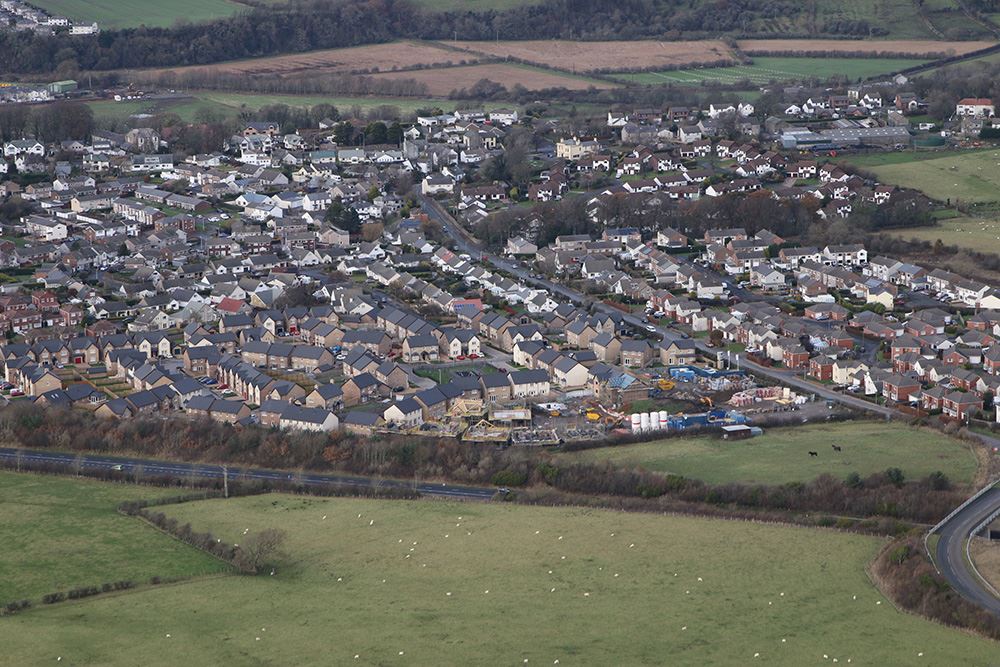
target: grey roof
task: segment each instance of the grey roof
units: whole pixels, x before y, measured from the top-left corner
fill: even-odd
[[[549,376],[546,370],[540,369],[526,369],[511,372],[509,375],[511,383],[515,385],[531,384],[536,383],[549,382]]]

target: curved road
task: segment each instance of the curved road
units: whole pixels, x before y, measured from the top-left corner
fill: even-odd
[[[136,471],[152,475],[193,476],[214,479],[222,479],[224,474],[222,465],[176,462],[137,458],[79,454],[26,449],[0,448],[0,460],[15,461],[19,458],[29,464],[46,464],[79,465],[88,469],[120,470],[124,473]],[[343,486],[361,488],[390,488],[414,490],[423,495],[462,499],[489,500],[497,493],[497,489],[464,486],[441,483],[417,483],[391,479],[377,479],[359,476],[298,473],[257,468],[230,466],[228,472],[229,480],[289,481],[293,479],[309,486]]]
[[[1000,598],[988,589],[967,563],[966,554],[966,546],[972,532],[983,522],[1000,509],[1000,485],[993,488],[962,509],[936,530],[940,537],[935,549],[935,560],[939,571],[959,594],[968,600],[1000,617]]]
[[[965,550],[971,531],[1000,508],[1000,486],[985,493],[937,528],[940,538],[937,548],[936,560],[941,573],[962,596],[1000,616],[1000,601],[966,565]],[[481,243],[450,215],[439,203],[428,197],[420,196],[424,208],[455,240],[460,250],[515,276],[525,282],[548,290],[574,303],[620,314],[636,330],[646,330],[648,323],[633,315],[625,314],[602,303],[596,303],[581,293],[566,286],[533,274],[522,265],[511,260],[485,251]],[[791,371],[769,368],[747,360],[741,360],[741,365],[748,370],[808,393],[864,411],[872,412],[888,418],[899,413],[894,408],[877,404],[810,382]],[[682,338],[687,335],[674,328],[654,325],[655,333],[669,340]],[[975,434],[988,447],[1000,447],[1000,440],[990,436]],[[717,352],[702,341],[694,340],[695,345],[700,352],[713,355]]]

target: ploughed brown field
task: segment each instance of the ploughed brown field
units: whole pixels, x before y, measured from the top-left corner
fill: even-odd
[[[509,89],[518,84],[530,90],[560,87],[572,90],[583,90],[593,86],[597,88],[614,88],[614,84],[602,81],[593,81],[553,72],[540,71],[532,68],[505,64],[484,64],[469,66],[382,73],[373,76],[383,79],[411,79],[426,85],[428,95],[443,96],[461,88],[469,88],[482,79],[487,79],[504,85]]]
[[[997,43],[989,41],[956,41],[912,40],[833,40],[811,39],[752,39],[738,41],[739,48],[745,53],[765,52],[776,54],[782,53],[792,55],[805,52],[814,53],[823,52],[834,54],[864,52],[875,54],[885,53],[921,56],[942,54],[949,55],[961,55],[992,46]]]
[[[451,50],[426,43],[410,42],[395,42],[338,49],[330,49],[278,56],[217,63],[211,65],[171,68],[178,73],[197,71],[230,74],[273,74],[279,76],[307,73],[347,73],[362,70],[390,71],[396,69],[416,66],[453,65],[463,62],[475,62],[481,59],[473,54]]]
[[[526,62],[580,72],[600,70],[625,70],[711,63],[735,58],[732,50],[720,40],[678,41],[631,41],[581,42],[565,40],[538,40],[534,41],[475,41],[457,42],[458,47],[479,53],[502,57],[510,56]]]

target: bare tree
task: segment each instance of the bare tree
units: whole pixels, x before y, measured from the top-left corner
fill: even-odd
[[[261,566],[269,559],[280,556],[282,547],[287,536],[284,530],[269,528],[247,537],[235,551],[233,563],[241,572],[249,574],[256,574]]]

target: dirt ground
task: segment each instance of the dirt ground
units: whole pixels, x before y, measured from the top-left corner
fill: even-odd
[[[795,39],[738,40],[738,46],[743,52],[749,54],[760,52],[794,54],[804,52],[816,52],[841,53],[860,52],[905,54],[917,56],[932,54],[960,55],[988,47],[993,46],[995,42],[983,41],[946,42],[930,40],[847,40]]]
[[[580,72],[599,70],[626,70],[706,63],[735,58],[730,48],[720,40],[680,41],[641,41],[581,42],[565,40],[537,40],[533,41],[478,41],[458,42],[457,46],[474,52],[503,57],[510,56],[524,61]]]
[[[305,72],[316,73],[344,73],[361,70],[374,70],[386,72],[396,69],[418,65],[456,65],[462,62],[473,63],[481,59],[473,54],[455,51],[430,44],[414,42],[395,42],[339,49],[330,49],[278,56],[219,63],[213,65],[173,68],[174,72],[211,71],[232,74],[264,74],[287,75]]]
[[[530,90],[558,87],[574,90],[584,90],[592,86],[596,88],[613,88],[615,85],[602,81],[592,81],[567,75],[536,70],[532,68],[513,65],[495,64],[486,64],[463,67],[456,67],[376,74],[375,78],[396,79],[412,79],[425,84],[429,95],[444,96],[457,89],[469,88],[482,79],[487,79],[504,85],[509,88],[519,84]]]

